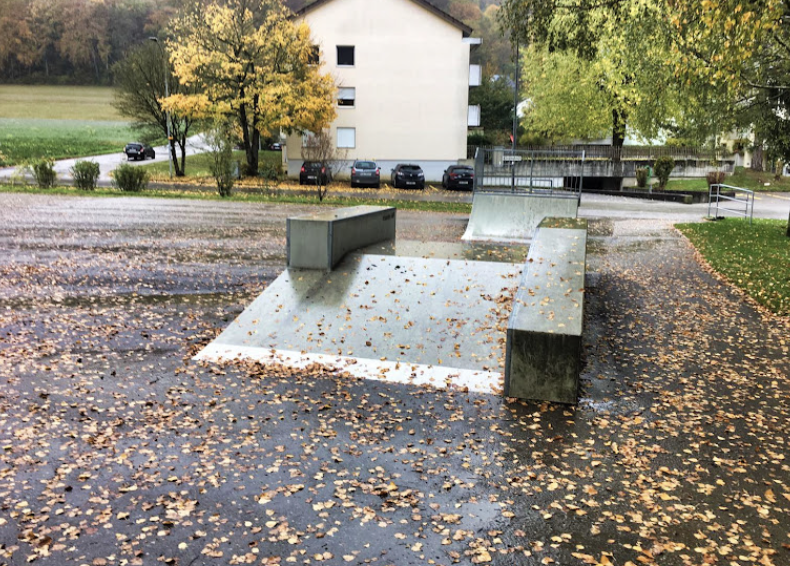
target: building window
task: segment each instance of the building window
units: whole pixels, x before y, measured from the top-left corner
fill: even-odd
[[[308,64],[316,65],[320,63],[320,49],[318,45],[313,45],[310,49],[310,53],[308,59]]]
[[[307,147],[311,145],[314,141],[315,136],[312,132],[308,131],[305,131],[302,135],[302,147]]]
[[[345,107],[355,107],[355,87],[342,87],[338,89],[338,106]]]
[[[338,127],[337,130],[337,148],[344,149],[355,148],[356,144],[356,135],[355,128],[342,128]]]
[[[355,46],[337,46],[337,66],[355,66]]]
[[[468,121],[467,125],[470,127],[479,127],[481,123],[481,105],[468,105]]]

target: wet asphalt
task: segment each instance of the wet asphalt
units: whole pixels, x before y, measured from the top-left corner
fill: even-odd
[[[591,220],[582,397],[577,408],[454,391],[436,391],[330,375],[317,366],[300,372],[247,365],[199,365],[189,359],[238,315],[285,267],[285,217],[314,210],[301,206],[121,198],[98,199],[0,193],[0,565],[298,564],[695,565],[790,565],[789,323],[760,311],[704,269],[672,222],[700,219],[697,209],[651,203],[620,205],[605,198],[584,203],[580,214]],[[399,211],[398,238],[444,244],[458,242],[467,222],[464,215]],[[512,249],[491,252],[510,258]]]

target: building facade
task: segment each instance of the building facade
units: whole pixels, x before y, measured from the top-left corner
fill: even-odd
[[[399,163],[416,163],[422,166],[429,181],[439,181],[445,168],[466,157],[467,128],[470,111],[468,100],[470,77],[479,74],[479,70],[470,66],[470,47],[480,41],[469,37],[472,29],[423,0],[316,0],[295,13],[309,25],[325,72],[329,72],[335,79],[338,88],[337,117],[328,132],[344,162],[340,177],[347,177],[352,162],[357,159],[375,160],[381,168],[382,181],[387,182],[392,167]],[[293,134],[288,137],[283,157],[290,177],[298,176],[302,163],[303,135]]]

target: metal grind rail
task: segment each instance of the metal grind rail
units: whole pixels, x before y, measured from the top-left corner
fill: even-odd
[[[475,167],[474,192],[507,193],[538,197],[545,196],[580,199],[583,184],[585,157],[585,151],[551,150],[516,150],[501,148],[478,148],[475,155]]]
[[[711,217],[711,211],[715,206],[715,214],[714,218],[720,218],[719,211],[728,212],[748,218],[750,225],[753,219],[754,200],[755,196],[754,191],[748,189],[721,184],[712,184],[709,190],[708,217]]]

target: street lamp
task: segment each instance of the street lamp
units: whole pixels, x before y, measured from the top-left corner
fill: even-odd
[[[166,113],[167,148],[169,164],[169,175],[172,180],[173,174],[173,151],[171,129],[170,113],[168,109]],[[166,57],[165,58],[164,74],[165,84],[165,94],[166,98],[169,97],[169,84],[168,80],[169,70]],[[155,42],[163,51],[163,55],[165,55],[164,51],[157,37],[151,36],[148,40]]]

